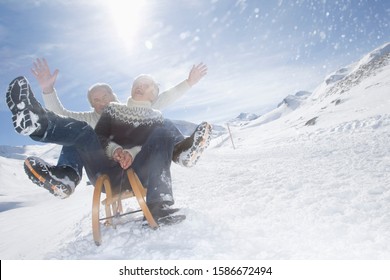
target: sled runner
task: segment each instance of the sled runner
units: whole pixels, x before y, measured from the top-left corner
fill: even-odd
[[[146,191],[139,179],[137,175],[132,169],[127,169],[127,177],[133,190],[131,191],[127,190],[115,195],[113,193],[111,183],[109,177],[106,175],[101,175],[96,182],[93,196],[92,213],[92,221],[93,237],[96,245],[98,246],[102,244],[101,231],[102,222],[106,226],[111,226],[115,228],[113,221],[114,218],[143,211],[144,216],[150,227],[154,229],[159,226],[153,217],[145,201]],[[135,197],[140,207],[139,210],[123,213],[122,200]],[[105,199],[101,200],[103,191],[105,191]],[[105,211],[100,211],[100,205],[104,206]],[[102,213],[105,212],[105,215]]]

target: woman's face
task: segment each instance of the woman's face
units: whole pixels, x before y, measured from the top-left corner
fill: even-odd
[[[141,76],[135,80],[132,87],[131,94],[132,98],[137,101],[148,101],[152,102],[155,100],[156,96],[156,87],[157,87],[154,81],[150,78],[145,76]]]

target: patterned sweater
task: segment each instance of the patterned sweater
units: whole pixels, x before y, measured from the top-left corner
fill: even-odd
[[[78,112],[67,110],[60,101],[57,94],[55,88],[52,93],[42,94],[45,106],[49,110],[53,111],[57,114],[73,118],[82,121],[86,121],[94,129],[101,115],[94,111]],[[167,107],[183,96],[191,87],[185,79],[184,81],[169,89],[159,94],[157,98],[151,106],[156,109],[161,110]]]
[[[117,148],[121,147],[132,155],[133,160],[138,153],[153,129],[158,126],[162,125],[163,119],[161,112],[152,108],[152,103],[145,101],[136,101],[129,97],[127,104],[112,103],[105,109],[98,122],[95,129],[103,148],[104,148],[108,157],[112,158],[114,152]]]

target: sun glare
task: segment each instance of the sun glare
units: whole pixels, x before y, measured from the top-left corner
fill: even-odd
[[[124,43],[127,47],[131,47],[137,39],[139,32],[142,27],[143,19],[147,18],[145,15],[147,3],[147,1],[145,0],[129,1],[123,0],[115,0],[110,2],[109,7],[118,36],[122,39]]]

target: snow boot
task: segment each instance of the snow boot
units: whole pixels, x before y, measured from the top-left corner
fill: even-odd
[[[12,119],[14,128],[17,133],[24,135],[30,135],[38,132],[47,128],[47,123],[46,112],[35,98],[30,86],[26,78],[21,76],[13,80],[9,85],[6,95],[6,102],[8,106],[12,113]]]
[[[173,153],[173,161],[185,167],[190,167],[194,166],[200,157],[204,150],[210,144],[211,134],[212,128],[210,124],[206,122],[202,122],[196,129],[191,136],[186,138],[177,144],[175,145]]]
[[[175,213],[179,211],[181,209],[177,208],[171,208],[166,204],[162,202],[158,202],[156,203],[148,204],[148,207],[153,217],[159,226],[160,225],[172,225],[180,222],[184,220],[186,217],[185,215],[172,215]],[[144,226],[149,225],[144,217],[144,221],[143,224]]]
[[[75,188],[78,184],[80,182],[80,178],[76,171],[72,167],[66,166],[53,166],[47,163],[41,159],[35,156],[31,156],[26,159],[24,163],[24,168],[26,173],[31,181],[36,184],[40,187],[47,189],[50,193],[59,198],[63,199],[69,197],[73,193]]]
[[[158,203],[147,204],[150,211],[152,215],[156,220],[156,221],[161,218],[165,217],[174,213],[180,210],[181,209],[175,208],[170,208],[168,205],[161,202],[156,202]]]

